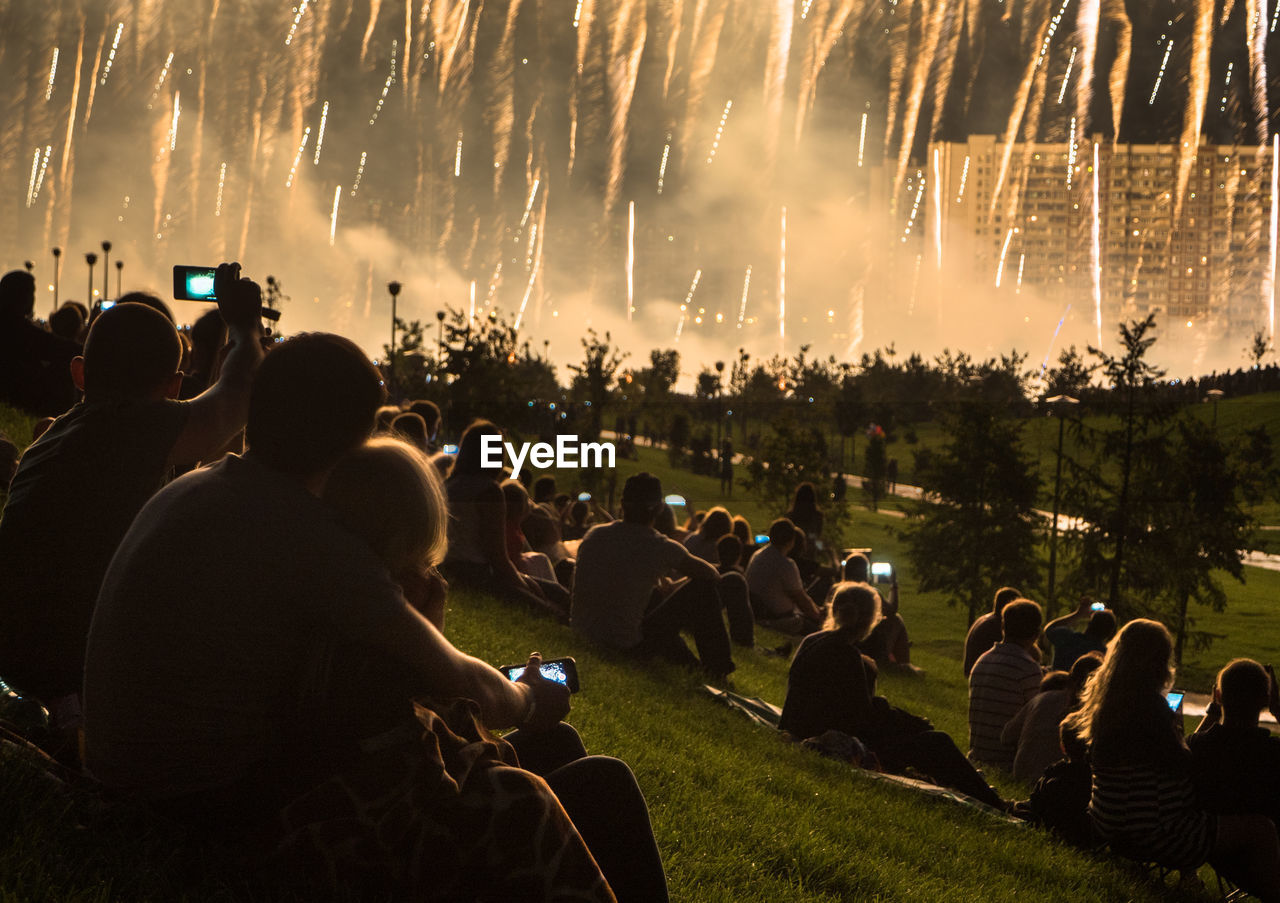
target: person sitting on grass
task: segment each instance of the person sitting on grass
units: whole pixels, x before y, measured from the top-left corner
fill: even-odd
[[[1127,623],[1110,643],[1103,663],[1086,685],[1081,707],[1064,721],[1088,744],[1093,779],[1089,812],[1098,835],[1119,855],[1184,871],[1195,871],[1206,861],[1240,887],[1263,901],[1280,901],[1280,844],[1275,825],[1263,815],[1214,815],[1197,802],[1192,776],[1192,757],[1182,736],[1181,717],[1168,706],[1165,696],[1174,675],[1172,638],[1165,626],[1152,620],[1136,619]]]
[[[568,612],[558,600],[548,599],[535,579],[519,573],[508,554],[506,530],[506,507],[503,492],[499,485],[504,473],[500,467],[485,467],[482,444],[486,436],[502,437],[501,431],[490,421],[476,420],[464,431],[445,488],[450,510],[449,531],[449,552],[442,569],[446,577],[455,584],[495,595],[502,599],[552,614],[559,620],[567,620]]]
[[[1192,766],[1199,799],[1212,812],[1226,814],[1261,813],[1280,825],[1280,738],[1259,724],[1260,712],[1269,711],[1274,719],[1280,711],[1280,691],[1273,670],[1249,659],[1234,659],[1218,673],[1213,698],[1199,727],[1186,741],[1192,755]]]
[[[1012,772],[1015,779],[1031,784],[1039,779],[1047,767],[1061,758],[1063,754],[1060,738],[1060,726],[1063,718],[1079,704],[1080,695],[1089,676],[1101,665],[1102,655],[1091,651],[1077,658],[1069,673],[1057,671],[1048,674],[1066,677],[1066,685],[1060,688],[1044,688],[1024,705],[1006,725],[1002,733],[1002,744],[1015,747]]]
[[[806,591],[797,563],[788,555],[800,534],[788,518],[779,518],[769,526],[769,542],[752,556],[747,565],[746,576],[751,602],[757,624],[795,636],[809,634],[821,628],[824,616]]]
[[[102,312],[91,327],[83,355],[72,360],[71,375],[85,398],[56,420],[26,451],[13,478],[0,529],[0,675],[50,708],[58,732],[70,743],[80,724],[80,698],[86,642],[94,606],[105,571],[128,527],[147,500],[171,478],[174,469],[215,457],[244,426],[252,378],[262,358],[259,286],[239,277],[238,265],[222,265],[217,272],[219,308],[234,341],[216,382],[192,401],[175,401],[181,384],[179,335],[171,322],[149,306],[124,302]],[[72,555],[58,537],[71,536]]]
[[[1054,649],[1053,668],[1069,672],[1077,658],[1088,652],[1104,653],[1107,645],[1118,629],[1114,612],[1104,608],[1094,609],[1094,599],[1083,595],[1076,609],[1046,625],[1044,632],[1046,639]],[[1075,628],[1079,623],[1086,623],[1084,631],[1079,633]]]
[[[875,695],[874,665],[858,649],[880,616],[880,595],[866,583],[841,582],[834,588],[824,629],[805,638],[793,658],[788,676],[788,687],[779,727],[798,742],[833,730],[855,737],[872,750],[886,770],[900,774],[909,767],[929,776],[931,780],[1003,810],[1007,805],[968,761],[948,735],[934,729],[928,721],[891,706],[884,697]]]
[[[896,568],[892,572],[888,598],[882,602],[882,616],[862,646],[863,651],[872,657],[880,667],[894,669],[912,675],[922,675],[923,671],[910,662],[911,642],[905,623],[900,614],[899,597],[899,587]],[[860,553],[854,553],[844,560],[843,567],[843,580],[870,584],[870,563],[867,557]]]
[[[1008,769],[1013,766],[1015,748],[1004,743],[1002,737],[1005,727],[1021,708],[1039,692],[1043,670],[1039,663],[1037,642],[1042,622],[1041,607],[1032,600],[1018,599],[1005,606],[1002,613],[1003,641],[990,649],[979,658],[969,676],[969,704],[970,756],[976,761]]]
[[[627,478],[622,495],[622,520],[593,527],[579,545],[572,598],[571,624],[576,631],[595,642],[614,648],[663,657],[680,664],[699,665],[713,677],[724,677],[735,669],[722,611],[718,574],[713,566],[691,554],[683,545],[661,534],[652,526],[664,503],[660,480],[644,471]],[[692,633],[699,656],[694,657],[679,635],[683,629]]]
[[[505,480],[501,485],[505,508],[505,530],[507,553],[517,570],[536,581],[540,593],[557,607],[567,613],[570,599],[569,592],[558,582],[552,561],[546,554],[530,549],[525,537],[523,524],[532,507],[527,491],[518,480]]]
[[[383,392],[380,376],[357,346],[337,336],[311,333],[293,337],[268,354],[254,384],[246,431],[250,451],[186,475],[161,491],[134,521],[107,573],[94,616],[85,663],[85,747],[88,769],[115,797],[141,803],[292,875],[325,885],[314,896],[396,899],[615,899],[603,874],[562,804],[544,780],[511,765],[485,728],[524,727],[553,730],[570,709],[567,689],[542,678],[536,653],[517,683],[453,647],[432,623],[411,607],[383,561],[339,523],[337,514],[318,498],[335,467],[369,437]],[[441,713],[418,706],[411,724],[371,744],[332,742],[307,704],[326,681],[310,679],[332,651],[340,662],[362,649],[401,672],[414,699],[457,700]],[[424,537],[409,545],[439,550],[444,512],[436,507]]]
[[[435,569],[445,555],[447,514],[440,479],[426,456],[412,445],[391,438],[373,438],[340,460],[325,482],[322,500],[335,509],[343,526],[367,543],[400,586],[408,603],[443,634],[447,585]],[[618,759],[587,755],[581,736],[569,724],[561,722],[546,730],[521,729],[506,735],[498,747],[510,742],[521,766],[544,778],[559,798],[596,859],[619,900],[665,900],[665,879],[643,796],[628,766]],[[415,722],[412,675],[367,647],[339,644],[317,673],[313,708],[321,736],[367,742]]]
[[[1016,588],[1005,586],[995,592],[992,610],[978,617],[971,626],[967,634],[964,647],[963,672],[965,679],[969,677],[974,664],[981,655],[1001,641],[1002,635],[1002,613],[1006,605],[1022,596]]]

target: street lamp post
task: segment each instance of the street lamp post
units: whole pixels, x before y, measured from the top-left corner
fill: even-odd
[[[102,300],[106,301],[109,295],[110,251],[112,247],[112,243],[105,240],[101,242],[101,247],[104,255],[103,260],[104,267],[103,272],[103,277]]]
[[[117,275],[117,298],[122,297],[122,273],[124,266],[124,261],[117,259],[115,264]]]
[[[714,366],[717,373],[716,402],[716,439],[717,455],[722,447],[722,424],[721,403],[722,377],[725,365],[723,361],[717,361]]]
[[[1060,411],[1062,405],[1074,405],[1079,403],[1076,398],[1063,394],[1044,399],[1046,404],[1053,405],[1057,413],[1059,423],[1052,517],[1051,525],[1046,606],[1050,617],[1055,611],[1055,590],[1057,539],[1059,520],[1060,495],[1065,419]]]
[[[93,304],[93,270],[97,260],[97,254],[93,252],[89,252],[85,254],[85,258],[88,268],[88,284],[86,305],[92,308]]]
[[[1212,427],[1216,433],[1218,409],[1218,402],[1225,394],[1223,390],[1215,388],[1207,391],[1205,397],[1204,401],[1212,401],[1213,405],[1212,422]]]
[[[387,288],[391,298],[391,333],[390,348],[388,358],[388,377],[390,393],[394,398],[396,385],[395,372],[395,356],[397,332],[397,299],[402,287],[398,281],[388,282]]]
[[[61,259],[62,251],[61,247],[56,246],[52,248],[52,255],[54,258],[54,280],[53,284],[54,288],[53,309],[56,313],[59,305],[59,288]]]

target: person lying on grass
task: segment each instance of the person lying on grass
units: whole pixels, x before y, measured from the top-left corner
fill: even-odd
[[[568,689],[541,678],[536,654],[519,683],[454,648],[429,620],[414,610],[382,560],[343,526],[319,496],[336,465],[368,439],[383,392],[381,377],[356,345],[337,336],[313,333],[293,337],[267,355],[252,388],[247,427],[248,452],[178,478],[140,512],[109,568],[94,616],[85,663],[85,746],[87,767],[113,797],[140,803],[243,852],[246,867],[257,865],[312,885],[304,896],[355,895],[397,899],[616,899],[599,866],[547,781],[510,764],[485,729],[515,726],[552,731],[569,711]],[[414,699],[456,700],[441,712],[419,706],[398,730],[371,743],[328,730],[312,702],[325,699],[322,663],[349,660],[364,649],[403,676]],[[444,516],[436,495],[425,548],[439,549]]]
[[[927,720],[891,706],[884,697],[875,695],[874,663],[860,652],[857,645],[864,641],[880,617],[880,595],[866,583],[843,582],[834,587],[825,629],[804,638],[792,661],[779,728],[799,741],[834,730],[857,738],[874,752],[886,771],[900,773],[909,767],[928,776],[933,782],[959,791],[1002,810],[1007,806],[945,733],[934,730]]]

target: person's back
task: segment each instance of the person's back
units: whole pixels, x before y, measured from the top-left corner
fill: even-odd
[[[572,599],[571,622],[574,629],[597,642],[617,648],[633,648],[641,642],[641,622],[659,578],[667,575],[687,554],[683,547],[648,526],[619,520],[608,524],[597,525],[588,530],[578,547]]]
[[[70,362],[81,351],[79,343],[47,331],[31,320],[35,297],[35,279],[29,272],[14,270],[0,277],[0,399],[33,414],[55,416],[64,412],[75,402],[76,394],[69,371]]]
[[[299,483],[278,479],[251,458],[231,458],[177,480],[147,505],[125,538],[104,582],[90,637],[85,679],[88,764],[97,778],[114,790],[153,801],[193,794],[225,794],[228,808],[267,812],[320,775],[297,760],[305,714],[288,705],[301,676],[333,638],[374,635],[400,603],[399,591],[371,552],[339,527],[330,512]],[[193,536],[205,544],[204,552],[192,555]],[[262,567],[270,560],[289,561],[289,567]]]
[[[85,643],[94,604],[105,571],[122,537],[145,502],[164,484],[174,465],[191,463],[221,447],[242,426],[250,379],[263,353],[257,342],[257,296],[251,292],[225,302],[240,322],[237,350],[228,360],[227,380],[192,402],[173,402],[179,384],[177,332],[159,313],[139,304],[118,304],[98,317],[86,343],[86,355],[73,363],[73,373],[86,390],[86,399],[60,418],[28,449],[14,478],[0,528],[0,585],[6,589],[0,610],[0,673],[25,691],[51,703],[80,692]]]
[[[1186,740],[1192,754],[1193,777],[1199,798],[1210,812],[1227,814],[1262,813],[1280,825],[1280,738],[1259,724],[1259,713],[1268,708],[1276,709],[1277,694],[1269,672],[1256,662],[1248,659],[1235,659],[1222,669],[1217,678],[1214,701],[1209,707],[1204,724]]]
[[[1010,602],[1020,597],[1020,593],[1012,587],[1002,587],[995,594],[992,611],[983,614],[974,621],[966,635],[963,664],[963,675],[968,678],[978,658],[1000,641],[1002,633],[1001,615],[1005,606]]]
[[[1030,600],[1021,599],[1007,604],[1002,613],[1003,641],[979,657],[969,677],[969,704],[970,754],[973,759],[1007,768],[1013,764],[1014,748],[1003,743],[1002,735],[1005,727],[1021,708],[1037,694],[1043,671],[1036,658],[1030,652],[1039,634],[1042,618],[1039,606]]]

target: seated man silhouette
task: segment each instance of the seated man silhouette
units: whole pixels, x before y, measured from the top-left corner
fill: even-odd
[[[1199,799],[1209,811],[1221,814],[1265,814],[1280,826],[1280,738],[1259,724],[1260,713],[1266,709],[1275,717],[1280,711],[1280,692],[1273,671],[1250,659],[1234,659],[1218,673],[1212,704],[1208,706],[1204,720],[1187,742],[1192,754],[1192,771]]]
[[[36,285],[31,273],[16,269],[0,277],[0,400],[36,415],[55,416],[67,410],[77,398],[68,370],[70,360],[81,352],[80,343],[46,330],[33,320]]]
[[[966,636],[964,648],[963,675],[968,678],[977,659],[984,653],[1002,640],[1002,614],[1006,605],[1022,596],[1016,588],[1006,586],[997,590],[994,597],[992,610],[976,618]]]
[[[72,361],[72,376],[86,397],[54,423],[22,456],[0,526],[0,677],[50,706],[57,727],[76,728],[86,639],[95,600],[110,559],[140,508],[168,481],[175,467],[194,464],[219,452],[244,426],[252,377],[262,359],[259,286],[238,277],[238,265],[223,265],[218,271],[218,302],[233,339],[218,382],[190,402],[175,401],[181,382],[181,346],[175,326],[152,308],[136,303],[121,303],[99,314],[87,337],[84,356]]]
[[[769,542],[752,555],[746,567],[746,580],[749,588],[751,604],[758,624],[792,635],[805,635],[821,629],[824,616],[807,593],[797,564],[788,554],[802,535],[791,521],[784,517],[776,519],[768,530]]]
[[[659,655],[682,664],[699,664],[712,675],[723,676],[734,670],[719,594],[719,575],[714,566],[690,553],[683,545],[659,533],[652,525],[665,502],[659,478],[645,472],[627,478],[622,495],[623,519],[591,528],[578,548],[571,612],[571,626],[590,639],[609,647]],[[682,630],[692,632],[699,655],[695,658],[679,635]]]
[[[1043,670],[1039,663],[1037,642],[1043,619],[1041,607],[1031,599],[1017,599],[1004,607],[1002,614],[1003,640],[978,658],[969,676],[969,701],[970,759],[1011,769],[1017,747],[1003,743],[1002,735],[1007,724],[1039,691]]]

